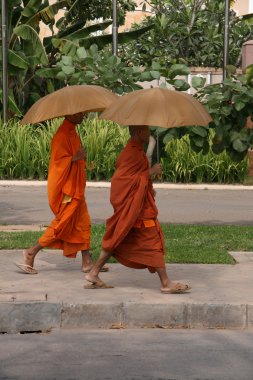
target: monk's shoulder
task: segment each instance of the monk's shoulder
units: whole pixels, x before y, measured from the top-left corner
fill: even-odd
[[[144,152],[144,150],[139,148],[139,146],[135,144],[130,141],[131,142],[128,142],[124,149],[122,151],[120,156],[124,157],[126,160],[126,158],[130,160],[136,160],[137,157],[138,159],[143,156]]]
[[[68,134],[65,129],[64,129],[60,127],[59,128],[54,135],[52,141],[62,141],[64,142],[68,140],[69,138]]]

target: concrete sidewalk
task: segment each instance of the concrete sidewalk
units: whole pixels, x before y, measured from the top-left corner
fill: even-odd
[[[75,260],[64,258],[60,252],[49,250],[41,252],[36,259],[36,267],[39,271],[39,275],[25,275],[13,263],[22,261],[20,251],[5,250],[0,252],[0,332],[14,333],[19,332],[48,331],[54,328],[152,328],[156,327],[165,328],[237,328],[242,329],[253,328],[253,294],[252,289],[253,267],[253,253],[232,253],[239,264],[233,265],[173,264],[168,266],[168,273],[174,281],[184,281],[192,285],[192,290],[189,294],[177,295],[165,295],[160,293],[158,278],[146,270],[135,270],[124,267],[118,264],[110,264],[110,271],[101,275],[104,281],[116,287],[112,289],[89,290],[82,287],[86,283],[84,275],[80,270],[81,256]]]

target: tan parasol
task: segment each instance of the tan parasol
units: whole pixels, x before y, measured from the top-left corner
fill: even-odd
[[[32,123],[38,123],[50,119],[67,115],[72,115],[81,112],[91,112],[102,111],[112,103],[118,97],[110,91],[100,86],[92,85],[74,85],[72,86],[68,86],[54,92],[40,99],[30,108],[21,121],[21,124]]]
[[[191,95],[173,90],[158,88],[151,88],[149,89],[138,90],[115,99],[111,104],[100,116],[100,118],[110,120],[122,125],[143,125],[167,128],[196,125],[202,126],[206,126],[213,120],[200,102],[199,102]]]

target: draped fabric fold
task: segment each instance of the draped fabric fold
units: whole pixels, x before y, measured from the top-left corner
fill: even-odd
[[[55,219],[53,220],[39,240],[40,245],[44,247],[63,249],[65,256],[71,257],[75,257],[79,250],[88,250],[90,247],[90,218],[84,196],[86,180],[85,169],[86,164],[84,160],[79,160],[72,162],[72,158],[81,146],[80,138],[76,132],[75,125],[65,119],[63,123],[59,128],[53,138],[51,144],[51,153],[49,166],[48,183],[48,198],[50,207],[55,215]]]
[[[112,252],[116,259],[124,265],[135,268],[149,268],[153,273],[157,267],[164,267],[164,247],[162,231],[157,220],[158,211],[155,204],[153,187],[149,172],[150,168],[145,153],[141,144],[136,141],[131,139],[121,153],[116,162],[116,170],[111,181],[111,191],[110,200],[114,210],[114,214],[106,221],[106,231],[103,239],[102,246],[104,250]],[[153,223],[146,223],[149,227],[145,227],[144,221],[153,221]],[[140,228],[136,227],[140,222]]]

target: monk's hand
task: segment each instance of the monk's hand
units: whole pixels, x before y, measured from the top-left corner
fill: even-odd
[[[150,168],[150,175],[161,175],[162,173],[162,165],[160,163],[156,163],[155,165]]]
[[[72,158],[72,162],[74,162],[80,160],[86,160],[86,153],[83,147],[80,147],[76,153]]]

